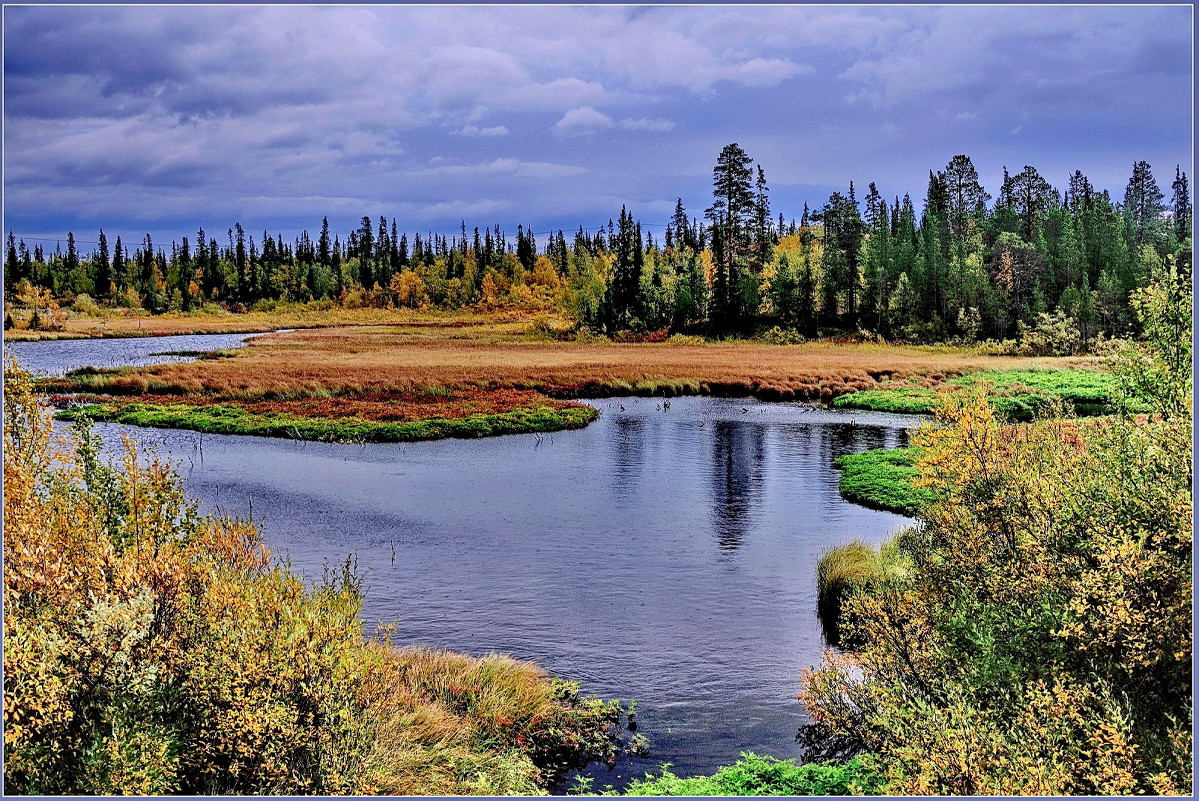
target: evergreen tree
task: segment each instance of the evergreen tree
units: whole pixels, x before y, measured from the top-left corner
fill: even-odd
[[[1133,172],[1125,191],[1124,207],[1130,250],[1135,252],[1144,244],[1157,245],[1162,227],[1162,214],[1165,210],[1164,197],[1153,176],[1149,164],[1143,160],[1134,163]]]
[[[1171,209],[1175,238],[1179,243],[1183,243],[1192,236],[1192,207],[1189,194],[1189,187],[1186,173],[1181,172],[1180,168],[1176,166],[1176,176],[1172,186],[1173,194]]]
[[[712,320],[717,329],[726,330],[739,326],[742,321],[741,299],[739,295],[741,273],[744,268],[749,245],[754,207],[754,196],[751,188],[752,174],[750,167],[752,160],[738,144],[732,143],[723,147],[713,171],[713,204],[706,212],[707,218],[712,221],[713,235],[712,244],[715,272]]]
[[[11,229],[7,239],[7,247],[4,268],[6,293],[12,293],[15,286],[18,280],[18,274],[20,270],[14,234]]]
[[[95,263],[95,291],[97,298],[109,296],[112,280],[112,272],[108,244],[104,231],[100,228],[98,242],[98,251]]]
[[[1035,244],[1039,239],[1044,216],[1055,203],[1056,193],[1052,187],[1032,166],[1026,165],[1023,171],[1012,177],[1005,183],[1005,193],[1010,200],[1011,206],[1019,221],[1019,233],[1026,243]]]

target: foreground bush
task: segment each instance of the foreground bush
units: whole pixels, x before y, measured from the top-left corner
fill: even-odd
[[[256,532],[247,522],[200,517],[166,464],[140,458],[130,443],[119,466],[106,465],[87,426],[78,427],[71,442],[54,436],[48,414],[34,399],[27,374],[5,370],[4,439],[4,790],[24,794],[165,794],[538,793],[572,767],[615,756],[619,705],[580,700],[575,686],[553,681],[535,666],[496,656],[479,659],[443,652],[393,649],[384,638],[366,643],[359,619],[362,594],[350,565],[331,571],[313,587],[272,563]]]
[[[744,753],[736,764],[720,768],[713,776],[680,778],[664,768],[661,775],[630,783],[623,794],[634,796],[814,796],[875,794],[881,782],[880,777],[868,770],[858,758],[845,763],[809,764],[798,765],[791,761]]]
[[[920,430],[913,442],[925,450],[918,464],[923,483],[936,490],[936,500],[921,512],[925,524],[901,543],[913,562],[908,576],[847,599],[863,644],[858,652],[829,656],[823,666],[805,674],[802,698],[816,723],[806,738],[827,753],[864,752],[887,777],[886,792],[897,794],[1013,794],[1022,795],[1190,793],[1192,745],[1192,465],[1190,353],[1179,334],[1189,328],[1189,294],[1175,286],[1147,289],[1141,308],[1152,314],[1169,313],[1160,338],[1122,358],[1117,372],[1155,386],[1154,414],[1087,422],[1048,418],[1017,427],[1001,422],[979,392],[947,398],[934,426]]]

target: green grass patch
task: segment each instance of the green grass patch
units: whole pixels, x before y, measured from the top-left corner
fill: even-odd
[[[661,776],[632,782],[623,794],[632,796],[786,796],[877,795],[884,779],[866,767],[859,757],[844,763],[827,762],[803,764],[745,752],[735,764],[720,768],[714,775],[684,778],[676,776],[664,766]]]
[[[914,447],[891,449],[877,449],[855,454],[848,454],[837,458],[834,463],[841,472],[839,483],[840,494],[847,500],[867,507],[910,516],[916,516],[922,507],[933,500],[931,492],[912,486],[917,474],[915,463],[918,452]]]
[[[890,412],[924,414],[931,413],[940,394],[945,391],[986,384],[988,399],[997,410],[1014,420],[1029,420],[1046,409],[1056,399],[1080,417],[1116,413],[1120,403],[1119,389],[1116,377],[1110,374],[1083,370],[1045,370],[985,370],[950,379],[938,388],[899,387],[853,392],[835,399],[833,405],[838,408],[851,408]],[[1142,410],[1138,403],[1133,403],[1132,411]]]
[[[595,409],[583,406],[555,409],[539,406],[453,419],[436,419],[391,423],[352,418],[333,419],[274,413],[264,414],[252,413],[237,405],[219,404],[201,406],[181,404],[166,405],[130,402],[92,404],[60,410],[55,417],[66,420],[87,417],[93,420],[151,427],[187,429],[208,433],[249,435],[332,442],[402,442],[452,438],[476,438],[506,434],[538,433],[581,428],[593,421],[600,413]]]
[[[931,414],[938,393],[932,389],[914,388],[895,388],[897,389],[864,390],[843,395],[834,399],[833,406],[837,408],[850,409],[862,409],[875,411],[910,414]]]

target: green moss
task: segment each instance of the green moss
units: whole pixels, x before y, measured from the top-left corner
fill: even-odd
[[[925,414],[932,412],[941,391],[986,384],[989,402],[1012,420],[1028,420],[1047,409],[1055,399],[1080,416],[1111,414],[1119,410],[1120,398],[1117,378],[1111,374],[1082,370],[1038,370],[989,370],[972,373],[948,380],[938,389],[903,387],[861,391],[841,396],[833,402],[835,407],[891,412]],[[1143,406],[1138,400],[1131,404],[1131,411],[1141,411]]]
[[[917,474],[914,462],[919,450],[910,448],[879,449],[838,457],[833,464],[840,469],[839,492],[847,500],[868,507],[910,516],[916,516],[922,507],[933,499],[930,491],[912,486]]]
[[[334,442],[401,442],[450,438],[474,438],[507,434],[550,432],[584,427],[598,416],[598,410],[584,406],[555,409],[539,406],[493,414],[451,419],[432,419],[399,423],[387,423],[354,418],[337,419],[306,417],[284,414],[255,414],[235,405],[219,404],[201,406],[178,404],[166,405],[130,402],[94,404],[62,410],[56,416],[60,419],[70,420],[85,416],[93,420],[151,427],[188,429],[208,433],[250,435]]]
[[[623,794],[634,796],[812,796],[835,795],[872,795],[878,793],[883,781],[881,776],[867,768],[859,757],[844,763],[831,762],[802,764],[744,752],[735,764],[720,768],[713,776],[678,777],[664,767],[661,776],[632,782]]]

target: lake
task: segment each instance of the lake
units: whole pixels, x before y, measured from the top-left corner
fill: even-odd
[[[444,647],[477,655],[495,650],[537,662],[553,673],[582,682],[586,694],[638,701],[639,730],[652,741],[649,759],[624,759],[614,771],[592,767],[597,789],[670,763],[679,775],[709,772],[748,751],[782,757],[801,756],[793,737],[805,718],[795,698],[802,669],[820,661],[825,647],[816,613],[815,565],[825,549],[859,538],[876,544],[909,520],[847,503],[839,497],[833,459],[841,454],[906,444],[908,430],[923,418],[737,399],[686,398],[613,398],[592,402],[603,412],[597,422],[577,432],[402,444],[339,445],[98,425],[109,443],[126,433],[175,460],[189,492],[207,510],[254,517],[273,553],[311,577],[353,555],[367,586],[364,620],[397,622],[400,643]],[[105,350],[123,340],[92,340],[97,366],[106,363]]]

